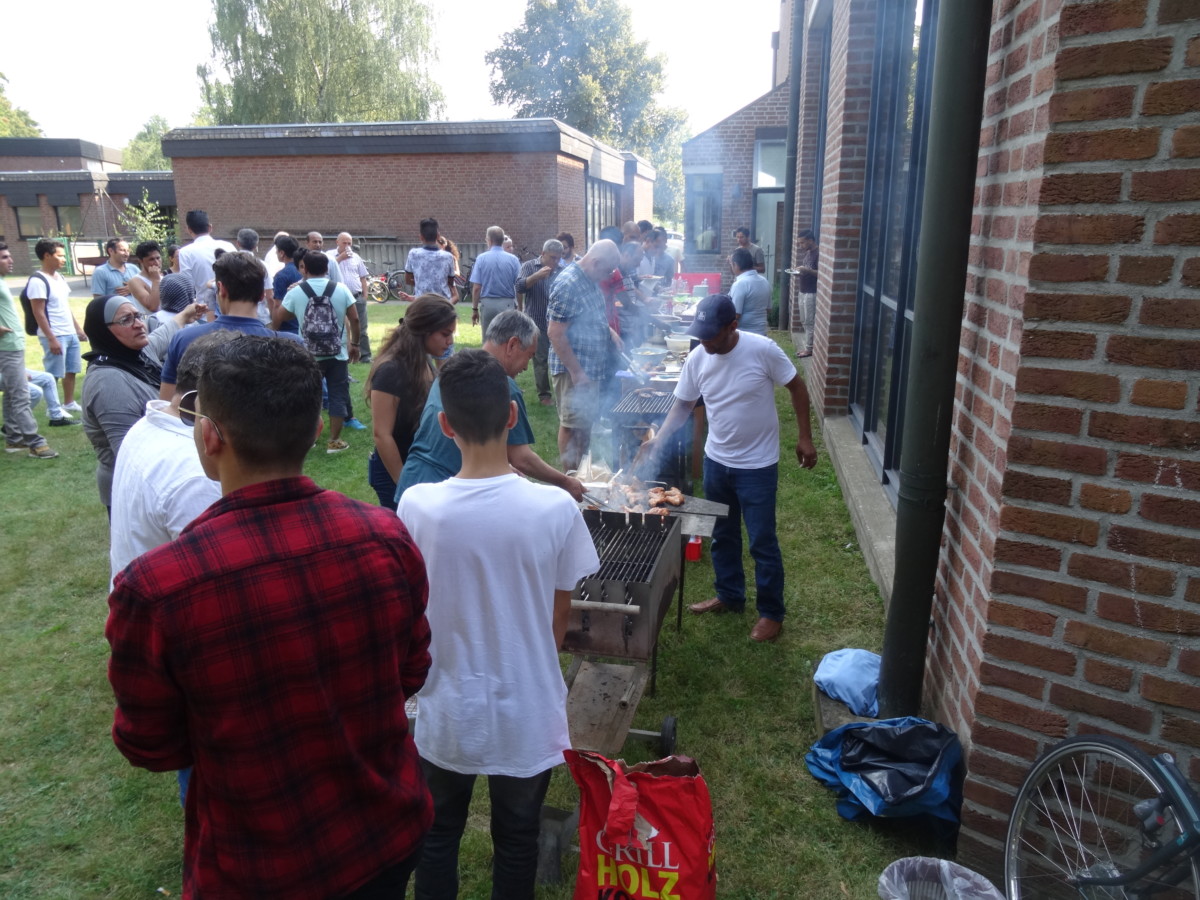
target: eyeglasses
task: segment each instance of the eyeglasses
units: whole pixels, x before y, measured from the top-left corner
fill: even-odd
[[[211,422],[218,435],[219,440],[224,443],[224,438],[216,421],[209,416],[200,413],[195,410],[196,400],[198,392],[193,390],[182,395],[178,407],[179,416],[182,423],[190,427],[194,427],[198,418],[206,419]]]
[[[127,327],[132,326],[137,321],[145,322],[149,318],[145,314],[137,313],[132,313],[114,320],[109,324],[118,326]]]

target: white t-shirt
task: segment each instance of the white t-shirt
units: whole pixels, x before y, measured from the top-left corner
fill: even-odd
[[[704,453],[716,462],[731,468],[756,469],[776,464],[779,459],[779,425],[774,396],[775,387],[788,384],[797,374],[794,366],[783,351],[771,339],[753,333],[738,331],[739,341],[729,353],[718,355],[710,354],[700,345],[690,353],[683,367],[674,396],[690,403],[703,395],[709,430]]]
[[[424,557],[430,586],[427,615],[431,631],[431,669],[420,693],[415,739],[421,758],[454,772],[530,777],[561,763],[569,742],[566,714],[566,692],[553,633],[553,591],[573,589],[580,578],[598,570],[599,561],[583,517],[569,495],[556,487],[533,484],[512,474],[485,479],[450,478],[440,483],[412,485],[401,497],[398,513]],[[536,523],[536,537],[527,529],[516,523]]]
[[[27,285],[27,295],[31,300],[36,299],[47,300],[45,309],[48,322],[54,335],[74,335],[76,331],[69,307],[70,288],[64,277],[58,271],[51,276],[39,269],[36,274],[42,277],[31,277]],[[47,299],[46,283],[41,278],[46,278],[50,286],[50,295]],[[40,336],[47,337],[39,326],[38,332]]]
[[[184,528],[221,496],[220,484],[204,475],[195,447],[192,428],[183,424],[179,418],[164,411],[169,405],[168,401],[152,400],[147,403],[145,416],[134,424],[125,436],[117,456],[113,478],[110,559],[110,591],[113,578],[138,556],[177,537]]]

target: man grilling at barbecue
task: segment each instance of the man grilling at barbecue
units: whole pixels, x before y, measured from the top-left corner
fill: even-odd
[[[709,429],[705,446],[704,487],[706,499],[730,505],[730,515],[715,522],[712,547],[716,597],[690,606],[692,614],[742,612],[746,601],[742,551],[741,519],[745,520],[755,572],[758,619],[750,634],[753,641],[775,641],[781,633],[784,616],[784,568],[776,533],[775,509],[778,479],[779,423],[774,400],[775,387],[783,386],[789,392],[798,427],[797,458],[803,468],[814,468],[818,458],[811,436],[809,396],[805,384],[784,352],[769,338],[738,330],[736,312],[730,296],[718,293],[701,300],[688,333],[700,340],[701,346],[690,353],[682,369],[673,405],[657,436],[643,444],[634,463],[640,473],[656,467],[656,457],[674,431],[682,425],[702,395],[706,407]]]
[[[438,378],[441,399],[440,428],[461,450],[461,466],[453,477],[439,483],[415,485],[402,496],[397,510],[425,559],[430,585],[431,669],[421,694],[415,737],[423,771],[434,799],[435,815],[416,873],[416,900],[453,900],[458,894],[458,852],[477,775],[488,775],[494,855],[492,898],[533,900],[541,808],[553,769],[569,746],[565,687],[557,654],[565,636],[572,589],[578,580],[599,567],[597,552],[578,507],[562,491],[525,481],[511,470],[507,435],[518,422],[518,404],[510,395],[508,376],[492,353],[466,349],[445,363]],[[540,523],[540,539],[531,542],[525,529],[512,527],[515,521]],[[503,317],[523,314],[507,310],[493,321],[493,330]]]

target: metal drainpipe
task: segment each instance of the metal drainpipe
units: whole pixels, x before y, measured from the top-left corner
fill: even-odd
[[[896,566],[885,630],[879,691],[880,715],[886,718],[919,714],[931,609],[945,516],[948,457],[983,100],[992,2],[949,0],[940,4],[937,27],[915,292],[915,305],[902,442],[896,523]]]
[[[807,0],[792,0],[792,19],[791,23],[788,118],[786,145],[785,191],[783,245],[784,253],[776,253],[776,259],[784,259],[784,265],[776,265],[776,270],[792,268],[798,158],[798,143],[800,92],[802,69],[802,37],[803,13]],[[793,276],[784,276],[780,282],[780,300],[779,329],[788,331],[790,324],[790,302]],[[814,173],[814,177],[821,177],[819,173]]]

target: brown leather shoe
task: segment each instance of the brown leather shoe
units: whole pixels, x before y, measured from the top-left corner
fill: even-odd
[[[773,642],[779,638],[784,623],[766,618],[760,618],[753,628],[750,635],[752,640],[759,642]]]
[[[705,601],[689,605],[689,611],[694,614],[734,612],[738,612],[722,602],[719,598],[715,597]]]

